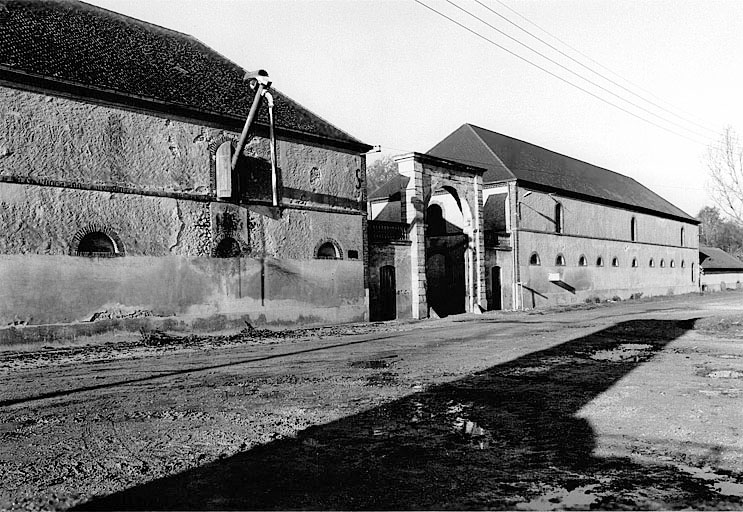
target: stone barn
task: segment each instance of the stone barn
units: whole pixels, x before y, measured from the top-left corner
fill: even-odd
[[[8,339],[50,328],[33,327],[95,320],[114,327],[133,317],[157,319],[168,328],[184,324],[212,329],[249,322],[259,325],[358,321],[368,317],[368,294],[365,276],[366,238],[365,144],[327,122],[273,88],[273,108],[261,100],[243,151],[235,157],[239,137],[257,92],[243,79],[246,71],[190,36],[80,2],[44,0],[0,1],[0,319]]]
[[[692,292],[699,289],[698,221],[639,183],[621,174],[467,123],[432,148],[427,154],[398,157],[399,175],[369,196],[370,290],[372,319],[408,316],[419,317],[496,309],[522,309],[550,305]],[[395,265],[396,282],[389,279]]]

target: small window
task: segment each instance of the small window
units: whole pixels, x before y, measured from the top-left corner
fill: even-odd
[[[671,259],[669,264],[670,268],[675,268],[675,260],[673,259]]]
[[[685,268],[685,262],[683,259],[681,263],[681,268]]]
[[[653,258],[652,257],[649,261],[649,267],[655,267],[655,263]]]
[[[563,208],[561,203],[556,203],[555,206],[554,218],[555,224],[555,233],[563,233]]]
[[[325,242],[318,248],[316,257],[319,259],[338,259],[339,255],[338,251],[335,245],[331,242]]]
[[[555,265],[558,266],[565,266],[565,259],[563,255],[562,254],[558,254],[555,260]]]
[[[103,232],[97,231],[88,233],[81,239],[78,245],[77,252],[77,256],[98,257],[108,257],[115,256],[117,252],[115,244],[113,240]]]
[[[357,250],[349,250],[348,253],[348,259],[357,259],[359,258],[359,254]]]
[[[691,281],[692,283],[695,282],[695,266],[693,262],[691,265]]]
[[[619,267],[619,261],[617,257],[614,257],[612,260],[612,266],[615,267]]]
[[[529,264],[532,265],[541,265],[539,255],[535,252],[533,253],[532,253],[529,260]]]
[[[596,261],[596,266],[601,267],[605,266],[604,265],[603,258],[600,256],[599,256]]]
[[[665,268],[665,260],[663,259],[661,259],[659,264],[660,268]]]
[[[638,265],[637,258],[633,258],[631,262],[631,266],[634,268],[638,267]]]
[[[587,258],[583,255],[582,254],[579,258],[578,265],[581,266],[587,266]]]
[[[630,237],[631,241],[636,241],[637,239],[637,222],[635,217],[634,216],[631,218],[630,233]]]
[[[685,228],[683,227],[681,227],[680,232],[680,245],[683,247],[685,244]]]

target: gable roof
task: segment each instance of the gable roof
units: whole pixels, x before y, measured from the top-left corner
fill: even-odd
[[[79,1],[65,0],[0,0],[0,83],[64,93],[141,109],[208,121],[222,125],[241,126],[250,109],[255,94],[243,79],[244,70],[192,36],[164,28]],[[366,152],[370,147],[344,132],[274,89],[276,129],[342,144]],[[264,103],[256,118],[257,124],[268,125],[268,113]]]
[[[487,168],[483,178],[485,183],[516,179],[523,185],[559,191],[568,195],[638,211],[645,211],[698,224],[697,220],[630,177],[569,157],[529,143],[469,124],[464,124],[432,148],[428,153],[433,155]]]
[[[743,271],[743,262],[732,256],[721,249],[712,247],[700,246],[699,250],[700,256],[700,265],[705,271],[716,270],[732,270]]]

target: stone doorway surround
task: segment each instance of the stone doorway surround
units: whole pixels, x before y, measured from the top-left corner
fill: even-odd
[[[466,312],[477,313],[487,309],[483,223],[483,184],[482,177],[485,169],[418,153],[409,153],[395,157],[399,174],[406,178],[401,180],[401,220],[408,224],[408,234],[411,245],[411,272],[412,318],[428,318],[426,263],[426,211],[433,194],[439,190],[446,190],[456,199],[464,217],[464,233],[470,238],[465,254]]]

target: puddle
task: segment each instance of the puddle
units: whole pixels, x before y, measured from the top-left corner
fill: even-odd
[[[589,509],[592,504],[596,502],[599,497],[590,492],[599,486],[598,484],[590,484],[592,485],[581,486],[569,491],[567,489],[561,488],[546,493],[528,502],[516,504],[516,510],[553,510],[570,508],[585,509]]]
[[[617,348],[610,350],[599,350],[589,356],[591,359],[603,361],[621,361],[631,359],[635,359],[648,356],[653,347],[652,345],[646,344],[620,344]]]
[[[698,468],[679,464],[677,467],[693,476],[693,477],[708,481],[715,481],[711,484],[718,493],[728,496],[743,497],[743,484],[731,481],[730,477],[716,473],[710,467],[706,466],[702,468]]]
[[[739,379],[743,378],[743,371],[733,370],[715,370],[710,372],[705,375],[706,377],[715,379],[726,378]]]

